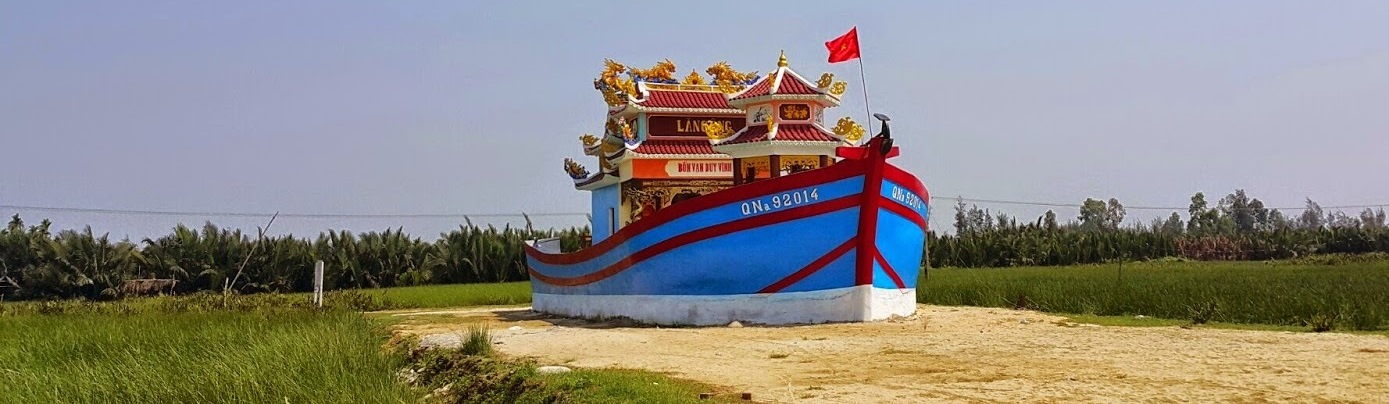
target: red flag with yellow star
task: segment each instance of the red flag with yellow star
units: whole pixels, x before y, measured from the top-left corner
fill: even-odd
[[[856,59],[860,57],[860,51],[857,36],[856,27],[852,27],[850,31],[843,35],[827,42],[826,45],[829,51],[828,63],[836,63]]]

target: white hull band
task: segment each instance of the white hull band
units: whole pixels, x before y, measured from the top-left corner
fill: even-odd
[[[723,325],[736,321],[752,324],[772,325],[872,321],[912,315],[916,309],[916,289],[880,289],[868,284],[850,287],[815,291],[733,295],[573,295],[537,293],[533,295],[532,308],[536,311],[560,316],[599,319],[623,317],[645,323],[664,325]]]

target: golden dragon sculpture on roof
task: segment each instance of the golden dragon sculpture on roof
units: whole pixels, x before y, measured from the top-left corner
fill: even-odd
[[[705,70],[708,79],[693,70],[682,79],[675,79],[676,64],[667,58],[646,69],[634,68],[610,59],[604,59],[604,68],[593,82],[594,88],[602,92],[605,102],[610,106],[618,106],[626,104],[629,96],[637,96],[637,83],[642,82],[657,85],[673,85],[666,89],[693,90],[691,89],[708,90],[712,89],[727,93],[734,93],[755,82],[760,78],[756,71],[748,72],[740,72],[732,68],[727,62],[721,61],[714,64]]]

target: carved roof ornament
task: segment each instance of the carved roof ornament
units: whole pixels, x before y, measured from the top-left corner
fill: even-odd
[[[610,142],[604,142],[601,149],[604,154],[611,154],[617,152],[621,147],[619,144]]]
[[[584,147],[587,148],[597,146],[601,140],[599,138],[593,135],[585,133],[586,134],[581,135],[580,139]]]
[[[631,126],[624,119],[618,118],[618,126],[620,129],[622,138],[629,143],[635,143],[637,139]]]
[[[832,132],[848,141],[852,143],[857,143],[863,136],[865,132],[864,128],[848,117],[842,117],[837,122],[836,126],[832,128]]]
[[[638,81],[651,83],[680,84],[677,80],[672,77],[676,69],[676,65],[668,59],[656,63],[653,67],[646,69],[629,68],[628,73],[634,81]]]
[[[702,75],[701,75],[696,71],[692,69],[689,75],[688,74],[682,82],[682,84],[687,85],[707,85],[707,83]]]
[[[735,92],[741,89],[739,86],[750,85],[759,79],[758,72],[754,71],[747,73],[742,73],[735,70],[725,61],[720,61],[707,68],[705,72],[711,76],[714,85],[718,86],[721,91],[728,93]],[[730,88],[734,91],[723,91],[726,88]]]
[[[702,128],[708,138],[712,140],[721,140],[730,137],[734,132],[731,128],[725,125],[720,121],[709,120],[702,123]]]
[[[605,69],[600,73],[599,80],[607,83],[614,79],[619,75],[627,71],[627,67],[624,65],[610,59],[605,59],[604,61]]]
[[[816,86],[823,91],[827,91],[831,94],[837,97],[841,96],[847,89],[847,83],[843,81],[834,81],[834,75],[828,72],[823,74],[816,83]]]
[[[604,59],[605,68],[600,73],[599,77],[594,80],[594,87],[602,93],[605,101],[610,106],[616,106],[625,104],[628,95],[635,94],[635,84],[632,79],[620,79],[619,75],[629,70],[626,66],[610,59]]]
[[[756,79],[755,74],[745,75],[727,68],[727,63],[721,63],[726,71],[716,71],[712,66],[709,73],[714,79],[714,83],[710,82],[693,70],[682,80],[675,78],[676,64],[668,59],[661,60],[650,68],[644,69],[630,67],[610,59],[604,59],[604,68],[594,82],[594,87],[602,93],[605,101],[611,107],[625,105],[631,97],[638,97],[637,82],[658,85],[675,85],[670,89],[683,90],[690,89],[682,86],[701,86],[695,89],[706,89],[707,85],[714,84],[720,91],[731,93],[741,90],[736,86],[745,85]],[[625,73],[627,78],[620,77]],[[747,76],[753,76],[750,81]]]
[[[788,67],[788,62],[783,49],[780,54],[779,60],[777,64],[779,68],[780,67]]]
[[[588,170],[582,165],[570,158],[565,158],[564,161],[566,173],[575,180],[587,178],[590,174]]]
[[[605,136],[613,136],[620,135],[621,128],[617,124],[618,118],[609,118],[605,123]]]
[[[847,87],[847,83],[843,81],[839,81],[834,83],[832,87],[829,91],[831,94],[837,97],[842,95],[846,91]]]

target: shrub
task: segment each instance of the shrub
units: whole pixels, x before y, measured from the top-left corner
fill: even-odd
[[[480,323],[468,326],[467,334],[460,348],[461,353],[468,355],[490,356],[493,351],[493,338],[487,326]]]
[[[1337,321],[1337,315],[1324,312],[1318,312],[1310,317],[1308,324],[1314,332],[1324,332],[1333,330]]]

